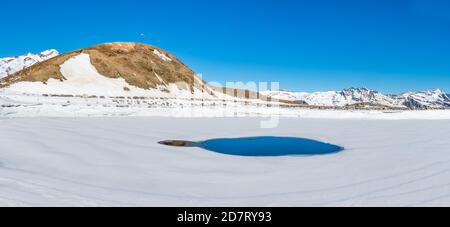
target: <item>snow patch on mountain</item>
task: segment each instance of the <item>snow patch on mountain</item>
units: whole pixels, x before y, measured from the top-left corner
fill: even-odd
[[[59,51],[52,49],[35,54],[30,53],[20,56],[12,57],[0,58],[0,78],[2,78],[15,73],[31,66],[35,64],[49,59],[55,57],[59,55]]]
[[[168,62],[172,61],[172,59],[168,57],[167,56],[156,49],[155,49],[153,53],[159,57],[164,61],[170,61]]]

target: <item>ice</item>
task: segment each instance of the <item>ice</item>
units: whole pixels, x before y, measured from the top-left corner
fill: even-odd
[[[450,159],[448,135],[450,131],[448,120],[427,121],[419,120],[388,121],[384,120],[339,120],[282,118],[279,127],[272,129],[259,129],[260,118],[190,118],[133,117],[129,118],[17,118],[0,120],[0,184],[0,205],[7,206],[232,206],[450,206]],[[340,153],[325,156],[307,157],[279,157],[265,158],[228,156],[196,148],[177,148],[158,145],[158,141],[169,139],[182,139],[193,141],[215,138],[262,136],[267,135],[311,138],[343,146],[347,149]]]

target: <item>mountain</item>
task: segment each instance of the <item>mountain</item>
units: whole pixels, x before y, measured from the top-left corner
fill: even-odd
[[[205,84],[196,74],[173,55],[161,49],[146,44],[130,43],[108,43],[86,48],[63,54],[27,68],[14,74],[4,78],[0,82],[0,87],[4,87],[10,90],[27,93],[38,94],[65,95],[102,95],[119,96],[148,95],[153,92],[171,94],[175,96],[180,95],[180,92],[193,93],[214,92],[204,88]]]
[[[434,91],[430,90],[422,92],[408,92],[396,97],[398,102],[410,109],[445,109],[450,108],[450,95],[445,93],[438,89]]]
[[[365,88],[352,88],[341,91],[315,92],[313,93],[298,92],[280,91],[266,91],[262,93],[273,98],[294,101],[296,102],[314,106],[335,106],[342,107],[347,105],[351,105],[361,103],[375,104],[388,105],[393,102],[392,98],[376,91]]]
[[[339,91],[317,92],[311,93],[283,91],[266,91],[261,93],[265,95],[277,99],[289,100],[300,104],[312,106],[325,107],[351,107],[364,105],[368,108],[396,108],[422,110],[423,109],[445,109],[450,108],[450,96],[440,90],[420,92],[409,92],[398,95],[389,95],[383,94],[377,91],[366,88],[350,88]]]
[[[14,57],[0,58],[0,79],[7,76],[15,73],[31,66],[37,63],[42,62],[59,55],[58,51],[51,49],[52,50],[47,50],[39,53],[37,54],[33,54],[29,53],[25,55],[19,56]]]
[[[236,89],[225,89],[209,85],[204,81],[192,70],[172,54],[162,49],[147,44],[135,43],[116,42],[103,44],[77,50],[54,57],[46,61],[35,64],[0,80],[0,87],[7,93],[53,96],[114,97],[144,97],[186,99],[198,98],[205,99],[232,99],[236,96],[255,99],[262,98],[255,92]]]
[[[267,91],[259,93],[253,91],[215,87],[207,83],[192,70],[172,54],[162,49],[147,44],[135,43],[116,42],[103,44],[77,50],[60,55],[54,50],[45,51],[36,55],[29,54],[17,57],[1,59],[1,68],[7,75],[0,79],[0,100],[3,106],[15,106],[27,103],[32,106],[37,106],[46,103],[60,102],[64,107],[73,101],[67,97],[83,98],[83,100],[76,99],[76,102],[82,102],[89,106],[101,103],[94,98],[102,97],[102,106],[110,106],[116,103],[138,105],[148,104],[149,108],[155,105],[179,105],[182,99],[181,105],[191,105],[195,101],[200,105],[209,105],[214,106],[221,105],[218,101],[237,103],[242,102],[247,105],[250,98],[252,105],[257,104],[261,101],[266,102],[266,96],[283,105],[325,108],[364,109],[411,109],[415,110],[432,109],[450,109],[450,96],[440,90],[419,92],[409,92],[398,95],[387,95],[368,88],[351,88],[340,91],[317,92],[311,93],[283,91]],[[53,99],[49,100],[42,97],[65,97],[61,100]]]
[[[194,72],[188,68],[172,55],[158,48],[142,44],[130,43],[108,43],[65,53],[40,64],[36,64],[8,77],[4,78],[0,86],[18,88],[23,85],[41,88],[40,92],[55,93],[63,92],[92,94],[101,93],[104,89],[111,88],[115,89],[115,85],[121,84],[120,91],[116,93],[125,93],[122,91],[131,91],[132,88],[148,89],[180,81],[193,85],[195,78]],[[40,90],[34,89],[35,93]],[[32,84],[32,82],[41,82]],[[31,90],[25,90],[27,93]],[[95,89],[103,87],[103,89]]]

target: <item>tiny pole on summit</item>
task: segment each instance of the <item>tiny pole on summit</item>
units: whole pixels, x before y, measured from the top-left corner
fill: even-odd
[[[144,42],[146,37],[144,33],[142,33],[141,32],[140,37],[142,41],[143,42]]]

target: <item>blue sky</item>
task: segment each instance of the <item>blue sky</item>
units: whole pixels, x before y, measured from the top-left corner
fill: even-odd
[[[442,0],[317,0],[313,1],[291,0],[239,0],[216,1],[207,0],[137,1],[101,0],[55,1],[46,0],[34,1],[2,1],[0,48],[0,57],[10,56],[52,48],[64,52],[101,43],[115,41],[141,41],[139,34],[146,34],[145,42],[165,49],[176,55],[207,80],[220,82],[231,81],[279,81],[283,89],[307,91],[338,89],[363,86],[390,93],[396,93],[408,90],[419,90],[439,88],[450,92],[450,12],[450,1]]]

